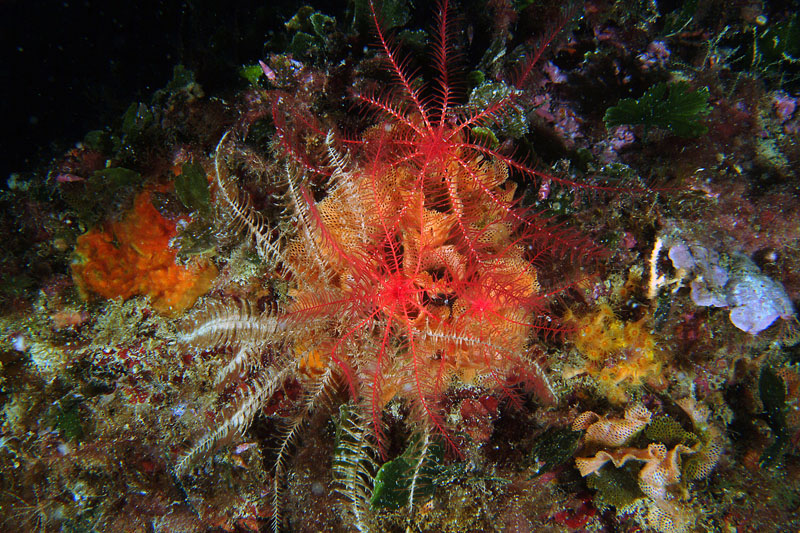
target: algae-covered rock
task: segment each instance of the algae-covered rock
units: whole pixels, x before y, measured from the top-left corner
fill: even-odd
[[[597,474],[587,478],[587,485],[597,491],[594,502],[601,505],[614,507],[619,510],[627,508],[645,495],[638,486],[636,473],[629,470],[635,470],[635,468],[618,469],[606,467]]]
[[[526,460],[533,465],[535,476],[551,471],[570,460],[578,448],[583,431],[574,431],[564,428],[553,428],[548,430],[536,440]]]

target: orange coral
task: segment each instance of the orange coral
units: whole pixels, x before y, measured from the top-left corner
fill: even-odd
[[[177,314],[192,305],[196,299],[207,291],[217,274],[215,266],[207,261],[200,261],[191,266],[182,266],[175,263],[176,253],[168,244],[176,234],[176,223],[163,217],[150,202],[151,191],[147,190],[138,195],[132,208],[121,221],[108,222],[93,228],[78,238],[75,251],[76,259],[72,265],[73,277],[84,298],[92,293],[107,298],[128,298],[142,295],[151,297],[153,308],[164,314]]]
[[[617,318],[608,304],[602,304],[593,312],[579,319],[570,312],[565,320],[577,326],[572,338],[576,347],[587,359],[584,371],[596,378],[608,399],[617,404],[624,402],[627,398],[625,392],[627,387],[639,385],[644,382],[653,382],[659,379],[662,365],[661,360],[661,352],[655,338],[650,332],[647,326],[647,316],[635,322],[624,322]]]

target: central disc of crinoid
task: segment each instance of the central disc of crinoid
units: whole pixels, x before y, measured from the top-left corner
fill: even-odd
[[[379,296],[379,306],[387,316],[394,316],[407,314],[411,312],[415,313],[418,309],[420,304],[419,299],[419,293],[420,289],[416,287],[413,279],[403,274],[398,272],[389,275],[382,283],[382,287]]]
[[[441,131],[437,128],[429,131],[420,139],[419,152],[422,157],[429,162],[436,161],[440,161],[447,157],[452,145],[445,137],[445,132]]]

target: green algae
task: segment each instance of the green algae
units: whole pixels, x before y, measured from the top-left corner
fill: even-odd
[[[251,85],[257,85],[258,81],[263,75],[263,68],[258,64],[253,65],[246,65],[242,66],[239,70],[239,75],[244,79]]]
[[[607,110],[603,119],[607,128],[623,125],[644,125],[645,135],[652,128],[664,129],[680,137],[697,137],[706,133],[709,129],[701,120],[711,112],[708,102],[709,90],[705,87],[692,91],[687,81],[675,83],[659,83],[653,86],[639,99],[624,98]]]
[[[503,136],[518,139],[525,135],[528,130],[527,118],[523,110],[513,104],[509,112],[503,114],[503,120],[490,121],[481,128],[473,128],[473,134],[485,136],[487,132],[491,133],[490,127],[494,129]],[[470,108],[477,110],[487,109],[495,103],[509,97],[515,89],[501,82],[485,81],[473,89],[470,95],[468,104]],[[494,137],[493,142],[497,142],[498,138]]]
[[[82,399],[79,397],[69,397],[56,404],[51,412],[46,415],[46,418],[51,418],[53,426],[61,435],[65,440],[72,441],[80,441],[84,439],[86,432],[82,421],[81,406]]]
[[[762,416],[774,434],[774,441],[765,449],[760,458],[760,465],[767,467],[776,465],[781,461],[789,446],[790,436],[786,426],[785,414],[786,404],[786,389],[783,379],[768,366],[764,366],[760,372],[759,381],[759,393],[764,409]]]
[[[125,200],[132,199],[132,192],[141,185],[143,180],[140,173],[124,167],[113,167],[95,171],[91,176],[76,187],[62,189],[61,196],[74,211],[78,217],[87,227],[93,225],[107,216],[107,210],[112,207],[120,207],[120,202]]]
[[[175,190],[178,197],[182,204],[188,209],[192,211],[198,211],[206,213],[210,210],[210,196],[207,177],[205,171],[201,165],[194,163],[186,163],[182,165],[182,172],[175,179]]]
[[[413,503],[413,500],[421,501],[432,497],[435,489],[433,480],[440,469],[440,465],[444,455],[442,447],[436,444],[432,445],[423,444],[423,435],[415,435],[402,455],[383,464],[378,471],[375,477],[373,491],[369,504],[374,508],[382,508],[399,509]]]
[[[637,479],[638,470],[635,466],[631,465],[618,470],[607,466],[601,469],[598,473],[587,478],[588,487],[597,491],[593,501],[601,507],[613,507],[619,510],[627,508],[645,496],[639,487]]]
[[[402,26],[408,23],[411,18],[411,9],[408,0],[384,0],[375,3],[376,10],[383,29],[388,30]],[[364,34],[369,33],[373,25],[371,17],[370,3],[369,0],[354,0],[353,5],[353,27],[360,33]]]
[[[574,431],[564,428],[551,428],[537,438],[527,456],[526,461],[533,465],[534,475],[537,476],[549,472],[570,461],[580,445],[580,439],[583,434],[583,431]]]

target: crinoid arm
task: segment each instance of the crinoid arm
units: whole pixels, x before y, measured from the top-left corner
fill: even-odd
[[[402,509],[406,510],[406,523],[410,525],[419,507],[429,501],[434,491],[434,478],[443,456],[444,449],[434,435],[432,428],[427,425],[415,428],[409,437],[406,448],[400,455],[380,464],[378,460],[380,453],[375,443],[370,417],[366,416],[369,406],[350,403],[340,407],[336,435],[336,446],[334,454],[333,471],[338,491],[346,502],[344,512],[356,530],[364,532],[375,531],[374,514],[377,508]]]
[[[282,339],[286,329],[286,325],[279,316],[269,313],[258,313],[249,301],[233,301],[228,303],[216,302],[207,304],[203,309],[192,314],[184,322],[178,339],[184,350],[202,351],[227,346],[234,346],[238,347],[271,343]]]
[[[281,368],[269,367],[260,372],[256,378],[249,380],[248,384],[237,393],[232,403],[233,409],[222,417],[221,423],[212,431],[208,433],[193,447],[179,458],[175,466],[175,471],[179,476],[187,473],[200,457],[205,455],[219,445],[246,431],[258,411],[296,369],[292,363]]]
[[[267,223],[262,214],[255,210],[246,196],[241,193],[231,181],[229,171],[223,162],[230,140],[231,131],[227,131],[222,137],[216,147],[214,158],[214,169],[217,202],[223,214],[229,218],[235,231],[243,231],[251,238],[260,257],[269,264],[274,265],[280,264],[289,272],[295,274],[292,270],[292,265],[285,260],[281,245],[281,237],[273,238],[273,228]]]
[[[233,379],[237,379],[244,374],[251,374],[246,386],[241,387],[224,413],[221,422],[214,430],[207,434],[190,450],[180,457],[175,470],[180,474],[185,473],[198,458],[204,455],[220,443],[246,430],[256,413],[295,369],[295,362],[270,361],[269,365],[261,369],[261,360],[264,347],[282,343],[285,337],[286,329],[279,317],[269,313],[258,313],[250,303],[241,300],[228,303],[213,302],[186,320],[179,340],[184,350],[199,353],[224,347],[231,348],[233,356],[216,372],[214,383],[218,388]]]
[[[362,412],[351,403],[340,406],[336,435],[336,445],[333,463],[333,473],[337,483],[337,490],[347,502],[346,513],[351,517],[351,522],[359,532],[369,532],[370,505],[374,476],[378,469],[377,461],[378,451],[375,445],[368,417],[363,416]]]
[[[311,383],[305,393],[300,410],[294,414],[288,425],[284,428],[281,443],[276,454],[273,482],[273,507],[272,526],[275,533],[281,532],[281,510],[283,473],[288,454],[298,433],[308,419],[310,414],[329,398],[329,393],[335,386],[338,380],[337,365],[330,363],[325,368],[321,376],[316,377]]]
[[[432,480],[430,475],[431,463],[435,460],[436,452],[442,448],[432,437],[432,433],[424,428],[420,433],[414,435],[409,446],[403,454],[410,466],[408,484],[408,506],[409,514],[413,514],[424,500],[425,495],[429,495],[433,491]]]

